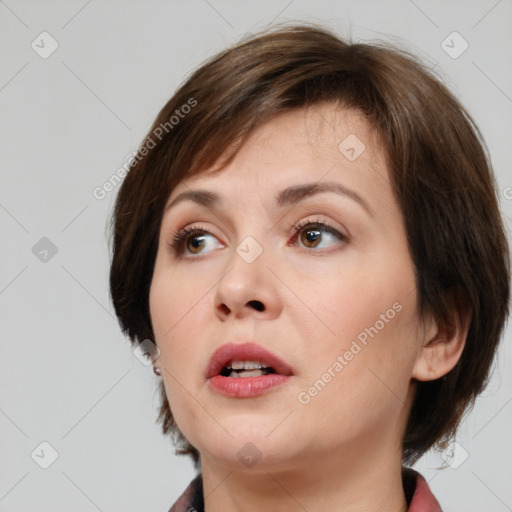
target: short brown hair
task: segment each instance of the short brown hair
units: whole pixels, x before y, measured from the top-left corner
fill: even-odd
[[[411,256],[416,270],[418,310],[431,313],[440,323],[448,321],[448,310],[456,297],[464,299],[455,303],[470,310],[472,315],[465,347],[457,366],[443,378],[418,383],[403,442],[403,461],[411,464],[432,446],[445,444],[455,433],[462,417],[486,384],[508,313],[509,289],[509,251],[497,200],[496,187],[486,145],[472,117],[441,81],[410,52],[385,43],[373,44],[349,43],[323,27],[305,24],[274,28],[239,43],[208,60],[191,75],[159,113],[119,190],[112,217],[113,251],[110,275],[110,295],[123,332],[135,343],[154,338],[149,312],[149,294],[164,206],[174,187],[182,180],[220,163],[220,169],[231,161],[250,133],[275,115],[321,102],[334,102],[363,113],[381,140],[395,196],[403,214]],[[164,434],[173,434],[178,453],[191,455],[198,466],[199,453],[182,435],[175,422],[161,381],[161,404],[159,417]],[[169,123],[175,112],[187,110],[177,123]],[[156,144],[148,151],[149,139]],[[180,111],[185,104],[195,106]]]

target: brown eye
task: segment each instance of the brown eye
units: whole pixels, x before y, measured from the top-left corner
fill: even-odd
[[[186,245],[187,251],[188,249],[190,253],[195,254],[199,253],[205,245],[205,236],[203,235],[194,235],[190,237],[186,240]]]
[[[214,249],[222,247],[222,243],[217,238],[202,227],[187,227],[181,229],[174,235],[169,244],[173,252],[177,255],[190,256],[206,254],[207,253]]]
[[[308,228],[310,229],[306,229],[300,233],[301,242],[307,247],[316,247],[317,244],[321,242],[322,235],[320,230],[316,229]]]
[[[298,245],[304,248],[311,249],[319,249],[313,252],[320,252],[321,249],[325,249],[334,245],[344,244],[348,241],[347,237],[331,226],[323,222],[317,221],[313,222],[307,222],[303,224],[300,223],[293,227],[297,234],[297,239],[294,245]]]

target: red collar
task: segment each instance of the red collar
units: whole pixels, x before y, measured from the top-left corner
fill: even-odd
[[[415,477],[416,484],[413,496],[408,508],[408,512],[442,512],[442,510],[439,503],[432,493],[426,481],[420,474],[413,470],[408,468],[404,468],[403,473],[408,473],[414,477]]]
[[[408,512],[442,512],[440,505],[430,490],[428,485],[424,478],[417,472],[409,468],[403,468],[402,474],[404,489],[408,503]],[[191,482],[187,488],[170,509],[169,512],[187,512],[191,510],[198,512],[204,512],[204,503],[202,481],[202,475],[198,474],[195,479]]]

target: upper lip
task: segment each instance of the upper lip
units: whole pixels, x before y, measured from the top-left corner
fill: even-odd
[[[221,369],[234,361],[260,361],[264,366],[271,367],[277,374],[286,375],[293,375],[293,370],[290,365],[283,361],[277,356],[264,348],[254,343],[248,342],[242,343],[228,343],[221,346],[214,352],[206,369],[206,379],[219,375]]]

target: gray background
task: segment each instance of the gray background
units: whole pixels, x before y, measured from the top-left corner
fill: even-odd
[[[318,21],[356,40],[391,40],[418,54],[431,67],[442,73],[448,85],[470,110],[486,138],[497,174],[503,211],[509,225],[512,208],[512,185],[510,143],[512,131],[511,0],[428,2],[423,0],[310,2],[298,0],[239,2],[223,0],[169,1],[0,1],[0,53],[1,163],[0,222],[3,239],[0,266],[0,511],[165,511],[195,475],[190,461],[173,456],[169,441],[162,437],[154,421],[157,411],[156,376],[134,357],[115,320],[108,296],[109,255],[106,226],[117,188],[98,201],[92,191],[111,177],[128,159],[145,134],[155,116],[185,76],[211,54],[270,23],[288,20]],[[511,336],[509,330],[491,383],[460,431],[452,465],[440,471],[443,460],[439,454],[428,454],[417,465],[447,511],[512,511],[512,440]],[[51,452],[46,440],[59,456],[46,470],[38,465],[51,462]],[[456,30],[470,46],[459,56],[464,41],[448,36]],[[47,31],[59,46],[49,57],[52,41],[41,32]]]

